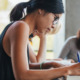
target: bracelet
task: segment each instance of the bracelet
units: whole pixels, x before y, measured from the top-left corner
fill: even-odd
[[[40,69],[42,69],[42,66],[44,62],[40,63]]]

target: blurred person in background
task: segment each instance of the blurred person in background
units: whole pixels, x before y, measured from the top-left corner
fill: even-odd
[[[72,36],[67,39],[60,53],[59,58],[66,59],[72,59],[73,61],[71,62],[78,62],[77,55],[78,52],[80,52],[80,28],[77,32],[77,35],[76,36]]]

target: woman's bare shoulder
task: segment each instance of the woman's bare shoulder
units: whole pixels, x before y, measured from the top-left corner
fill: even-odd
[[[18,37],[22,35],[26,35],[26,37],[29,36],[29,28],[28,24],[23,21],[18,21],[14,22],[11,26],[12,28],[10,36],[12,38],[11,36],[14,36],[14,38]]]
[[[20,28],[20,27],[29,29],[29,26],[26,22],[22,21],[17,21],[13,23],[12,26],[14,26],[16,28]]]

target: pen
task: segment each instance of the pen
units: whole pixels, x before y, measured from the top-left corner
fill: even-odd
[[[80,62],[79,53],[78,51],[77,54],[78,62]]]

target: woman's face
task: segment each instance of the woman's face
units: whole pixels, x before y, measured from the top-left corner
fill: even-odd
[[[37,20],[37,30],[41,33],[45,33],[45,34],[51,31],[51,28],[54,28],[54,24],[53,24],[55,19],[57,18],[57,19],[61,17],[62,14],[58,14],[48,13],[43,12],[45,11],[40,11],[42,12],[38,15]]]

